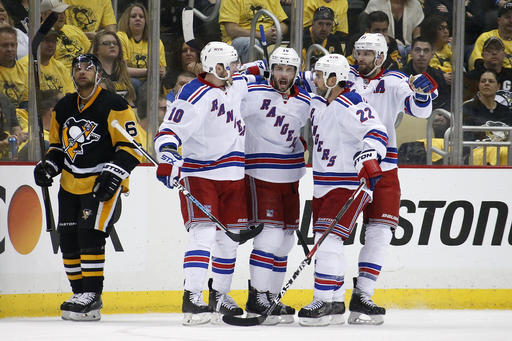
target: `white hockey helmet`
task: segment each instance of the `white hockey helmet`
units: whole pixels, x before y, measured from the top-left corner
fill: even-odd
[[[230,69],[230,64],[238,61],[238,55],[236,50],[231,46],[225,43],[221,42],[209,42],[202,50],[200,56],[201,61],[203,68],[204,72],[212,73],[218,78],[222,80],[227,80],[232,73]],[[216,64],[222,64],[228,73],[227,77],[222,78],[217,75],[216,68]]]
[[[272,74],[273,65],[281,64],[294,66],[296,70],[294,79],[298,74],[301,65],[301,61],[296,51],[292,48],[279,47],[274,50],[269,59],[269,65]]]
[[[327,81],[330,75],[334,73],[336,77],[336,84],[340,83],[339,82],[348,80],[348,76],[350,71],[350,66],[347,60],[343,55],[337,54],[328,54],[323,56],[316,62],[314,70],[322,72],[322,74],[325,84],[329,88],[333,88],[334,86],[330,87],[327,85]]]
[[[387,52],[388,48],[386,40],[384,36],[380,33],[365,33],[355,42],[353,52],[354,57],[357,58],[358,51],[365,50],[374,51],[375,55],[375,64],[377,61],[382,54],[383,56],[382,61],[380,65],[374,64],[377,68],[383,64],[387,57]]]

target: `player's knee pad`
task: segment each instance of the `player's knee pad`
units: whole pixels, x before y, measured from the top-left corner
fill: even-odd
[[[188,250],[206,250],[210,251],[215,244],[216,234],[216,226],[212,223],[192,223],[190,226],[188,233],[189,233]]]
[[[385,247],[389,245],[391,241],[392,237],[392,232],[390,226],[385,224],[367,224],[365,231],[365,245],[372,246],[380,246]]]
[[[59,236],[60,246],[62,254],[71,254],[78,253],[80,249],[80,247],[78,241],[78,234],[75,228],[72,232],[59,232]]]
[[[105,245],[108,234],[102,231],[91,229],[78,229],[78,239],[79,245],[81,250],[88,249],[103,249]]]
[[[282,246],[283,239],[284,235],[284,230],[280,227],[276,227],[272,225],[266,225],[263,229],[254,239],[253,248],[267,253],[275,254]]]
[[[292,230],[282,230],[283,234],[283,238],[281,244],[274,253],[274,255],[278,257],[282,257],[287,256],[295,244],[295,240],[294,231]]]
[[[239,244],[239,243],[234,241],[230,238],[227,235],[223,230],[216,230],[216,242],[215,247],[213,251],[214,252],[214,256],[218,257],[227,258],[236,258],[236,254]]]
[[[344,266],[344,255],[343,242],[341,238],[335,235],[329,234],[325,239],[318,249],[315,255],[315,267],[318,272],[332,275],[334,274],[338,274]],[[322,234],[316,232],[315,237],[316,242],[321,235]]]

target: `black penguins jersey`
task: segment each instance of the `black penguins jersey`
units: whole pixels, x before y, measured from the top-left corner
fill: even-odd
[[[66,96],[57,103],[52,114],[50,133],[50,146],[47,157],[62,170],[60,184],[63,189],[74,194],[84,194],[92,192],[93,185],[96,178],[102,170],[105,163],[113,163],[130,173],[140,161],[142,157],[132,144],[127,141],[117,129],[111,126],[112,120],[117,120],[137,142],[141,143],[134,112],[122,97],[98,87],[89,101],[81,108],[77,92]],[[122,181],[123,192],[128,191],[128,178]]]

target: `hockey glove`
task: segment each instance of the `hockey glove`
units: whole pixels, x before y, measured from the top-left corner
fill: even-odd
[[[34,170],[34,175],[35,183],[39,186],[44,187],[48,187],[52,185],[53,181],[53,177],[59,174],[59,170],[57,166],[51,161],[47,160],[43,166],[42,161],[38,162]]]
[[[157,170],[157,179],[163,183],[163,184],[172,189],[174,187],[173,182],[175,181],[179,181],[180,173],[180,168],[183,164],[182,156],[179,153],[175,148],[167,146],[163,146],[158,154],[158,160],[159,164]]]
[[[103,168],[101,173],[96,179],[93,188],[93,196],[100,201],[107,201],[111,199],[115,194],[119,188],[123,179],[127,178],[130,175],[127,171],[115,164],[111,163],[106,163]]]
[[[354,156],[354,166],[358,174],[358,178],[360,182],[364,182],[368,188],[372,191],[374,190],[375,186],[382,176],[382,171],[379,164],[377,152],[373,149],[369,149],[361,152],[356,153]]]
[[[421,74],[409,77],[409,84],[411,88],[414,92],[414,97],[417,101],[424,102],[428,100],[433,92],[437,89],[438,85],[434,79],[427,73],[423,73]]]

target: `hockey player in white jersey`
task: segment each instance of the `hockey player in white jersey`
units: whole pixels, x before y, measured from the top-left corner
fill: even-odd
[[[312,95],[311,117],[313,141],[313,168],[314,186],[313,209],[313,231],[317,241],[333,220],[341,206],[346,202],[361,181],[365,182],[365,190],[355,198],[349,209],[320,246],[315,256],[314,285],[314,300],[298,312],[299,324],[307,326],[318,326],[343,323],[345,309],[343,284],[345,268],[344,249],[343,244],[350,234],[360,213],[371,200],[371,194],[382,174],[379,164],[386,153],[386,147],[388,139],[386,130],[375,108],[365,102],[357,92],[349,91],[347,84],[350,67],[345,57],[338,54],[330,54],[320,58],[315,65],[315,83],[318,95]]]
[[[269,301],[277,295],[282,287],[287,265],[287,257],[294,244],[294,231],[298,228],[300,209],[298,189],[298,181],[305,173],[304,147],[300,140],[300,130],[305,124],[309,116],[310,96],[305,90],[294,84],[301,63],[297,52],[290,48],[278,47],[272,54],[269,62],[271,78],[269,82],[265,80],[248,84],[249,95],[242,102],[242,114],[246,124],[246,185],[250,195],[249,212],[250,222],[264,223],[264,229],[254,240],[253,249],[250,256],[250,272],[251,278],[246,309],[249,315],[263,314],[270,305]],[[294,321],[295,310],[281,303],[266,320],[265,324],[290,323]]]
[[[247,208],[244,176],[245,172],[244,153],[245,125],[240,115],[240,99],[247,94],[247,82],[235,71],[238,64],[238,57],[235,49],[226,44],[219,42],[211,42],[201,52],[201,61],[205,72],[184,86],[167,112],[154,141],[159,163],[157,174],[158,179],[172,189],[172,180],[177,179],[205,206],[234,233],[247,226]],[[210,319],[212,311],[222,314],[241,315],[243,311],[228,294],[235,265],[238,244],[229,238],[220,230],[216,232],[216,225],[209,219],[180,193],[181,209],[186,228],[189,233],[189,239],[184,258],[184,292],[182,310],[185,315],[184,325],[207,323]],[[203,302],[202,292],[208,272],[211,257],[213,279],[210,283],[209,307]],[[183,156],[177,152],[181,145]]]
[[[400,200],[400,187],[397,172],[397,156],[396,133],[394,127],[397,117],[400,112],[413,116],[423,118],[429,118],[432,110],[432,99],[436,94],[437,83],[426,73],[409,77],[402,73],[383,69],[382,64],[386,58],[387,48],[386,39],[379,33],[366,33],[354,45],[354,56],[358,64],[350,71],[349,80],[353,83],[352,87],[371,105],[378,108],[379,116],[385,125],[389,139],[386,154],[381,163],[383,174],[382,178],[375,187],[372,203],[368,205],[364,211],[365,235],[365,244],[360,251],[358,263],[359,267],[358,277],[354,279],[354,289],[349,308],[351,312],[348,322],[354,324],[382,324],[385,313],[385,309],[376,305],[371,299],[382,267],[387,249],[392,237],[392,233],[398,224]],[[366,319],[360,316],[366,314]]]

